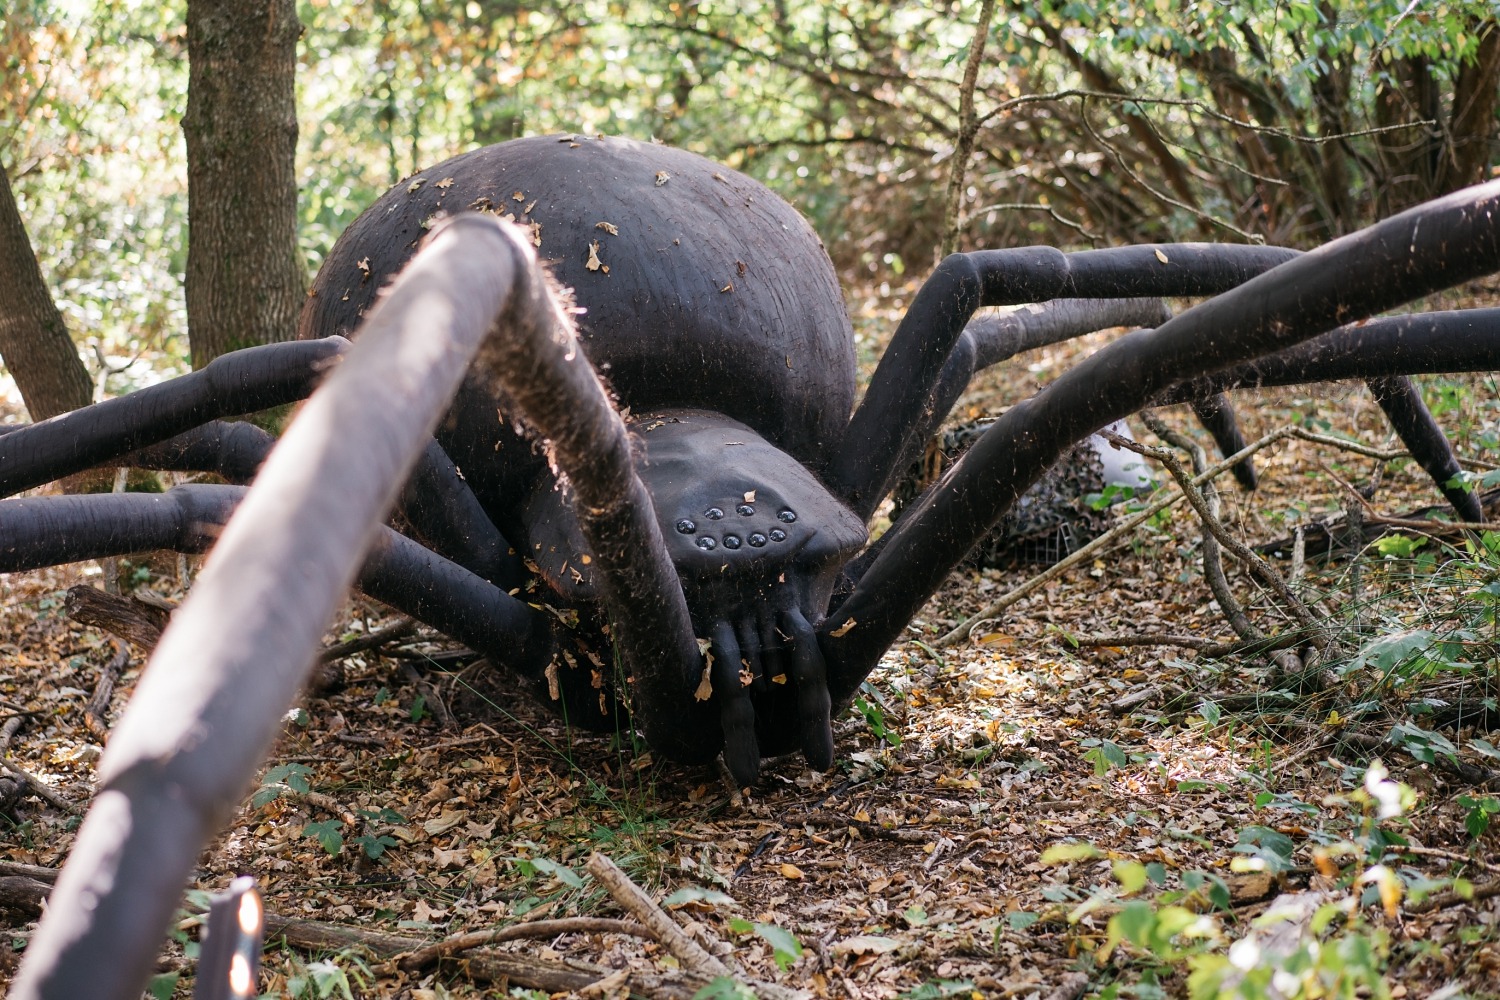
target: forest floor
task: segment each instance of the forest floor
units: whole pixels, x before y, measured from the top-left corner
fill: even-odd
[[[1500,789],[1494,599],[1500,560],[1480,539],[1401,538],[1307,561],[1295,587],[1325,620],[1330,645],[1312,683],[1293,684],[1262,657],[1208,657],[1179,645],[1073,644],[1080,635],[1234,638],[1202,580],[1199,522],[1175,507],[946,647],[940,637],[1038,569],[960,571],[873,674],[859,708],[836,722],[836,767],[817,775],[793,757],[768,762],[760,787],[742,795],[713,768],[674,766],[615,739],[569,732],[506,681],[451,656],[452,645],[423,630],[343,659],[334,683],[305,697],[232,823],[200,860],[193,888],[221,892],[238,873],[256,876],[279,931],[265,949],[262,989],[276,997],[572,996],[559,969],[602,983],[578,996],[693,996],[706,972],[649,934],[607,932],[594,918],[621,916],[619,904],[585,868],[591,853],[606,855],[742,980],[845,998],[1227,995],[1500,996]],[[0,577],[0,718],[28,712],[5,757],[67,803],[85,804],[102,748],[83,712],[115,642],[63,614],[65,588],[102,580],[97,564]],[[1365,518],[1434,503],[1417,469],[1291,439],[1262,451],[1257,494],[1224,487],[1226,525],[1252,545],[1345,510],[1350,490],[1378,482]],[[1272,391],[1239,400],[1248,439],[1291,423],[1389,448],[1392,434],[1359,386]],[[0,816],[0,876],[64,863],[79,814],[26,794]],[[1492,378],[1434,381],[1428,390],[1464,456],[1491,459],[1500,420]],[[1019,358],[975,387],[962,410],[990,413],[1058,374],[1083,343]],[[528,936],[420,968],[394,957],[419,943],[518,924]],[[190,994],[194,918],[185,915],[153,989],[161,996]],[[182,588],[170,561],[122,566],[121,581],[175,601]],[[385,608],[355,600],[329,643],[365,636],[395,620]],[[1230,582],[1268,632],[1288,627],[1276,603],[1233,566]],[[32,923],[10,910],[0,942],[0,984],[11,976]],[[118,718],[142,663],[134,650],[105,719]],[[863,328],[900,306],[874,296],[851,307]],[[752,996],[722,980],[702,996]],[[1194,433],[1184,412],[1163,415]]]

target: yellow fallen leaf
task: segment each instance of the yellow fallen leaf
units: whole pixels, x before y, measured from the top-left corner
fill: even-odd
[[[619,230],[616,226],[606,221],[600,221],[595,224],[595,228],[606,232],[611,235],[618,235]]]
[[[857,623],[856,619],[851,618],[843,625],[831,633],[832,637],[837,638],[842,637],[854,628]]]
[[[1165,263],[1169,263],[1169,259],[1160,249],[1156,249],[1155,255],[1160,262]]]
[[[598,255],[600,245],[598,241],[593,241],[590,246],[588,258],[585,265],[586,269],[592,271],[596,271],[600,270],[602,263]]]
[[[795,866],[790,864],[781,864],[780,871],[783,877],[793,880],[802,879],[804,876],[801,870]]]

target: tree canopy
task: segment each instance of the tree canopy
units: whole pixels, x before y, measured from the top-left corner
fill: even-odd
[[[1500,30],[1490,3],[1323,0],[1289,5],[1247,1],[1175,4],[1127,0],[953,0],[942,2],[751,0],[728,2],[301,0],[298,81],[298,242],[310,273],[344,226],[385,188],[423,165],[491,141],[551,131],[618,133],[686,146],[764,179],[808,214],[848,274],[926,269],[943,236],[947,188],[971,103],[954,238],[959,249],[1041,243],[1081,247],[1144,240],[1205,239],[1309,246],[1494,171],[1500,73]],[[184,358],[187,182],[182,128],[188,91],[186,2],[16,0],[0,31],[0,152],[46,277],[77,340],[118,361],[148,348]],[[982,15],[988,27],[967,103],[964,76]],[[111,393],[170,372],[132,371],[109,382]]]

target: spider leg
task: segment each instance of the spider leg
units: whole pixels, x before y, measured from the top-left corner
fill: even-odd
[[[1387,316],[1344,326],[1287,349],[1176,384],[1153,400],[1153,405],[1166,405],[1234,389],[1417,374],[1491,371],[1500,366],[1500,307]]]
[[[165,632],[100,763],[99,789],[15,983],[14,996],[139,997],[193,859],[230,811],[278,729],[280,719],[312,664],[323,630],[362,562],[362,554],[490,326],[508,305],[505,325],[528,320],[518,289],[540,282],[540,270],[525,237],[489,219],[462,215],[440,227],[372,313],[357,344],[295,419],[209,557],[192,592]]]
[[[845,705],[884,650],[969,550],[1034,480],[1072,443],[1143,406],[1180,382],[1290,347],[1350,321],[1500,268],[1500,182],[1491,182],[1420,206],[1294,259],[1186,311],[1154,329],[1125,335],[1063,375],[1045,390],[1006,412],[901,523],[849,596],[820,626],[819,637],[829,664],[830,691],[836,705]]]
[[[759,779],[760,753],[755,731],[755,714],[748,685],[741,678],[742,652],[734,625],[726,621],[718,621],[711,630],[711,656],[710,678],[713,695],[719,705],[721,726],[724,734],[724,759],[727,769],[741,787],[750,787]]]
[[[185,485],[160,494],[130,493],[35,497],[0,501],[0,521],[6,528],[0,543],[0,572],[17,572],[70,562],[111,557],[158,548],[198,554],[211,548],[248,490],[242,486]],[[390,528],[379,528],[355,583],[359,590],[465,643],[498,664],[535,679],[540,677],[554,647],[547,615]]]
[[[1474,309],[1386,317],[1343,327],[1293,348],[1176,386],[1158,402],[1176,402],[1202,391],[1347,379],[1364,375],[1372,393],[1409,450],[1440,488],[1459,516],[1468,521],[1484,520],[1478,496],[1459,485],[1449,485],[1461,472],[1452,448],[1404,372],[1425,373],[1492,370],[1500,365],[1500,309]]]
[[[1190,406],[1201,425],[1211,433],[1223,457],[1235,454],[1246,446],[1233,406],[1226,395],[1219,393],[1193,400]],[[1233,476],[1244,490],[1253,491],[1257,488],[1258,478],[1252,460],[1248,458],[1232,467]]]
[[[0,481],[14,486],[11,493],[40,484],[36,477],[58,478],[107,459],[110,464],[151,469],[216,473],[232,483],[249,484],[275,444],[275,437],[251,423],[215,419],[161,440],[161,431],[212,409],[201,398],[206,381],[209,391],[227,381],[240,386],[216,407],[222,413],[243,412],[241,406],[271,400],[266,406],[305,396],[329,361],[348,348],[344,337],[275,346],[276,352],[247,358],[248,351],[223,356],[199,372],[0,436]],[[421,453],[396,508],[429,546],[485,579],[513,588],[525,578],[523,563],[496,528],[443,449],[433,439]],[[100,454],[107,447],[128,447],[139,439],[156,441],[123,454]],[[77,446],[64,444],[71,433],[94,437]],[[147,423],[143,418],[156,413],[163,423]]]
[[[1462,472],[1452,446],[1422,399],[1420,393],[1410,378],[1403,375],[1369,378],[1366,384],[1389,421],[1412,455],[1438,486],[1462,520],[1473,522],[1483,521],[1483,512],[1477,494],[1454,482]]]
[[[349,345],[343,337],[332,337],[321,340],[288,342],[249,348],[219,357],[199,371],[16,429],[0,437],[0,496],[8,496],[109,461],[128,452],[166,440],[215,418],[261,410],[306,398]]]
[[[1181,295],[1206,295],[1224,292],[1296,256],[1298,252],[1276,248],[1232,245],[1169,244],[1065,253],[1046,247],[982,251],[948,256],[923,285],[896,332],[851,420],[827,474],[831,488],[861,516],[868,518],[892,484],[912,448],[909,440],[931,419],[924,416],[937,408],[935,397],[949,359],[975,311],[981,306],[1034,303],[1059,298],[1152,298]]]

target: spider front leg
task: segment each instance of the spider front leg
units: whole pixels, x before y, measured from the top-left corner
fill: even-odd
[[[1142,407],[1175,384],[1286,348],[1346,323],[1431,292],[1500,269],[1500,182],[1491,182],[1423,205],[1289,261],[1185,312],[1154,329],[1125,335],[1071,370],[1046,389],[1005,413],[900,524],[851,594],[820,627],[819,634],[830,668],[830,687],[836,704],[846,704],[885,649],[969,550],[1017,498],[1070,444]]]
[[[192,592],[162,637],[100,763],[99,790],[52,896],[52,905],[29,945],[12,994],[24,1000],[45,996],[139,997],[193,859],[226,817],[279,729],[279,722],[313,662],[323,631],[359,568],[363,552],[461,378],[479,342],[519,286],[539,279],[539,269],[525,237],[484,218],[459,217],[438,230],[366,323],[359,343],[295,420],[209,557]]]

